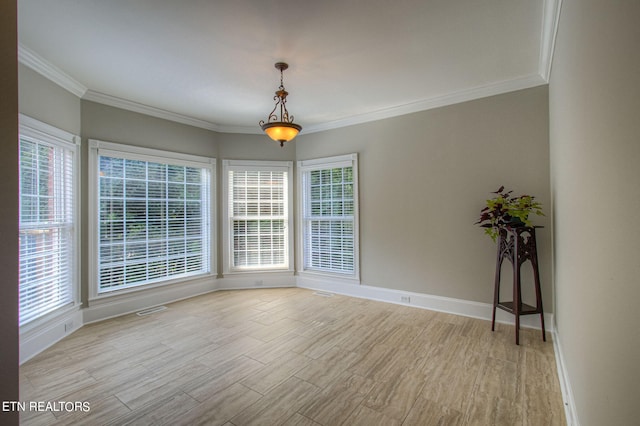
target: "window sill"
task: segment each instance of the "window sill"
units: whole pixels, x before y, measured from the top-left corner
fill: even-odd
[[[100,304],[108,300],[109,301],[124,299],[156,290],[161,290],[183,285],[188,285],[193,282],[198,282],[204,280],[215,280],[217,276],[214,274],[199,274],[201,275],[196,275],[173,279],[152,284],[141,285],[94,294],[89,298],[90,305]]]
[[[351,276],[342,274],[309,270],[297,272],[299,277],[318,280],[330,280],[334,282],[341,283],[349,285],[360,285],[360,278],[357,276]]]
[[[139,288],[134,291],[109,295],[90,299],[87,309],[83,309],[83,319],[85,324],[132,313],[152,307],[162,305],[216,291],[219,283],[215,275],[206,274],[179,281],[152,287]]]
[[[294,271],[289,269],[257,269],[255,270],[237,270],[225,271],[223,275],[225,277],[239,276],[246,275],[266,275],[264,274],[271,275],[285,275],[290,276],[294,275]]]

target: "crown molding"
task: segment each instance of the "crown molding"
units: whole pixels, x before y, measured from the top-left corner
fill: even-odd
[[[343,119],[309,126],[305,128],[305,133],[312,133],[380,120],[450,105],[482,98],[543,85],[548,83],[538,73],[517,78],[475,87],[441,96],[434,97],[406,104],[357,115]]]
[[[73,93],[82,99],[175,122],[222,133],[263,134],[257,126],[223,126],[213,123],[113,96],[88,89],[45,60],[22,45],[20,51],[20,61],[60,86]],[[301,135],[355,125],[422,111],[500,94],[547,84],[548,80],[538,74],[534,74],[452,93],[392,107],[329,122],[306,126]]]
[[[229,126],[219,125],[217,131],[221,133],[227,133],[248,134],[253,134],[260,135],[265,134],[258,125],[257,122],[255,126]]]
[[[82,98],[82,99],[122,109],[147,115],[175,122],[221,133],[261,134],[262,133],[258,126],[253,127],[245,126],[228,126],[220,125],[204,120],[199,119],[139,103],[121,98],[94,91],[89,89]]]
[[[221,131],[220,127],[216,124],[207,121],[194,118],[132,101],[109,95],[91,90],[87,90],[82,99],[142,114],[175,122],[218,132]]]
[[[343,119],[307,126],[303,130],[301,135],[339,128],[399,116],[477,99],[543,85],[549,82],[540,75],[535,74],[526,76],[443,95],[393,107],[353,116]],[[263,134],[257,126],[224,126],[172,112],[91,90],[85,89],[82,99],[175,122],[222,133],[255,134]]]
[[[305,126],[300,136],[307,134],[385,119],[477,99],[548,84],[550,74],[562,0],[544,0],[538,73],[467,89],[410,103],[374,111],[328,122]],[[175,122],[222,133],[255,134],[263,134],[257,126],[226,126],[176,113],[98,92],[89,89],[49,62],[22,44],[18,45],[19,61],[70,92],[83,99]]]
[[[75,95],[79,98],[147,115],[214,131],[225,131],[225,129],[213,123],[149,106],[91,90],[39,55],[24,45],[19,43],[18,48],[18,56],[19,62],[32,69],[59,86]],[[231,128],[233,133],[242,133],[244,128]]]
[[[548,83],[539,74],[534,74],[526,76],[456,92],[411,103],[357,115],[339,120],[307,126],[303,130],[300,135],[339,128],[403,115],[491,96],[543,85]],[[223,133],[252,134],[262,134],[258,126],[225,126],[212,123],[127,100],[93,91],[89,89],[82,98],[88,100],[107,105],[197,127]]]
[[[56,84],[80,98],[86,93],[87,88],[79,82],[51,63],[19,42],[18,47],[18,58],[19,62],[37,72]]]
[[[562,0],[545,0],[543,6],[543,18],[541,36],[540,54],[539,63],[539,72],[544,81],[548,83],[550,76],[554,52],[556,38],[562,4]]]

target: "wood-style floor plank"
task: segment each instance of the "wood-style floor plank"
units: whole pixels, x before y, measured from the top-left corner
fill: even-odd
[[[550,333],[544,343],[538,330],[521,329],[521,346],[513,344],[513,327],[499,323],[493,333],[489,322],[432,311],[336,295],[327,297],[302,288],[220,291],[169,304],[165,310],[142,318],[133,314],[87,325],[21,366],[21,401],[88,401],[90,412],[26,412],[21,414],[22,425],[216,425],[220,426],[269,425],[299,426],[490,425],[565,425],[564,413]]]

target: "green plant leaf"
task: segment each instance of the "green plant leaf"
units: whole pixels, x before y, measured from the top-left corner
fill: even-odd
[[[499,235],[499,229],[509,225],[513,219],[518,219],[527,226],[533,226],[529,216],[533,213],[539,216],[544,216],[541,203],[536,200],[534,196],[528,195],[513,196],[511,190],[505,192],[505,187],[501,186],[497,191],[492,192],[496,196],[486,200],[486,205],[481,211],[480,218],[475,224],[485,228],[485,233],[495,241]]]

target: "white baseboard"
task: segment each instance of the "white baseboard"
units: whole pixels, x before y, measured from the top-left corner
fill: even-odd
[[[82,311],[78,305],[55,316],[42,325],[25,332],[21,332],[20,339],[20,364],[22,364],[80,328],[83,324],[82,315]]]
[[[573,393],[568,374],[560,341],[560,337],[556,331],[553,342],[554,342],[554,350],[558,374],[562,395],[567,426],[580,426],[580,423],[578,419]]]
[[[296,287],[296,278],[292,272],[287,272],[277,273],[273,273],[253,274],[254,273],[234,274],[230,274],[218,279],[217,282],[217,290],[223,290],[252,289],[267,288]]]
[[[355,297],[362,298],[420,308],[487,320],[492,320],[492,304],[445,297],[365,285],[339,283],[334,280],[321,277],[298,276],[297,285],[299,287],[330,292]],[[541,329],[539,315],[522,316],[520,322],[522,327],[528,328]],[[515,325],[515,320],[513,315],[501,310],[496,310],[496,322]],[[553,332],[553,315],[549,313],[544,314],[546,332]]]
[[[217,279],[213,277],[206,277],[176,284],[166,285],[168,286],[145,289],[136,292],[119,295],[115,295],[106,298],[90,300],[88,307],[82,311],[84,324],[95,322],[135,312],[144,309],[189,298],[214,291],[218,289]]]

